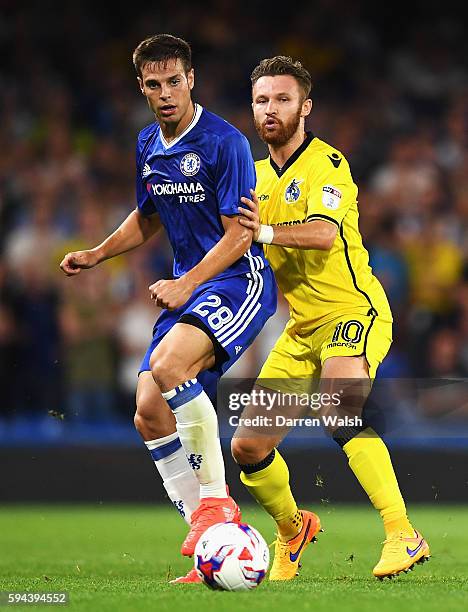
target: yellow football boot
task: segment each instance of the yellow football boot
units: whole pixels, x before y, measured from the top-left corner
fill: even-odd
[[[420,533],[414,530],[415,537],[407,537],[404,533],[396,532],[390,535],[385,541],[380,560],[373,570],[373,575],[381,580],[386,577],[392,578],[402,572],[412,571],[414,565],[423,563],[429,559],[430,555],[429,546]]]
[[[301,531],[293,538],[286,542],[281,542],[278,537],[275,543],[275,554],[269,576],[269,581],[281,581],[292,580],[298,573],[300,566],[300,560],[303,553],[307,546],[312,542],[316,543],[316,536],[319,531],[322,531],[319,517],[314,513],[300,509],[302,515],[303,523]]]

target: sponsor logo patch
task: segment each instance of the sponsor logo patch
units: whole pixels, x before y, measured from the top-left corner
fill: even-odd
[[[340,203],[342,196],[341,192],[332,185],[325,185],[322,190],[322,202],[325,208],[331,210],[335,210],[339,208]]]

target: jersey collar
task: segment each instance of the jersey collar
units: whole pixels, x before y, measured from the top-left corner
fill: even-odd
[[[299,157],[306,149],[310,143],[314,138],[314,134],[310,131],[306,131],[306,137],[301,145],[294,152],[288,159],[282,167],[279,167],[270,156],[269,160],[271,165],[278,177],[281,177],[287,170]]]
[[[168,149],[172,147],[176,144],[192,130],[198,122],[203,111],[203,107],[195,102],[194,107],[194,113],[192,119],[188,125],[183,131],[183,132],[173,140],[168,143],[165,139],[161,129],[160,134],[161,141],[165,149]]]

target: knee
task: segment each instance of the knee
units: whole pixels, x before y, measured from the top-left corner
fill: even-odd
[[[152,411],[148,402],[146,402],[140,397],[137,401],[137,405],[134,417],[134,424],[137,431],[144,437],[148,430],[151,426],[154,419],[154,405]]]
[[[155,410],[157,409],[156,394],[149,391],[146,387],[137,388],[136,401],[136,411],[134,417],[134,423],[137,430],[140,431],[148,421],[154,420],[155,416]]]
[[[134,424],[136,429],[145,440],[151,440],[167,436],[175,432],[176,429],[174,416],[163,400],[158,402],[155,397],[150,394],[139,394],[137,397],[137,406],[134,418]]]
[[[231,442],[231,452],[234,459],[239,465],[247,465],[259,463],[272,451],[272,447],[261,443],[261,440],[250,438],[234,437]]]
[[[148,425],[148,419],[142,414],[137,409],[134,416],[134,425],[136,429],[139,433],[143,435]]]
[[[195,376],[187,370],[187,366],[180,357],[173,354],[169,351],[162,351],[154,353],[150,361],[150,366],[154,380],[163,391],[169,390]]]

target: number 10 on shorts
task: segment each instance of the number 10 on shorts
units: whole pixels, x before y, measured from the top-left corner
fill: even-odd
[[[349,342],[354,344],[358,344],[361,340],[364,329],[363,324],[359,321],[354,320],[350,320],[345,323],[341,322],[336,325],[335,331],[332,338],[332,342],[338,342],[341,334],[341,338],[346,342]]]

